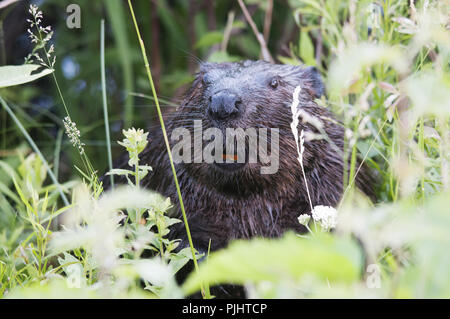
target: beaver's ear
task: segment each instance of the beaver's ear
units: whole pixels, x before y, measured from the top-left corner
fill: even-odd
[[[320,74],[316,67],[311,66],[304,69],[303,70],[303,75],[302,77],[304,78],[307,85],[307,89],[309,89],[310,90],[312,95],[316,98],[320,98],[321,96],[325,94],[325,87]]]
[[[201,62],[199,66],[199,69],[200,73],[205,73],[212,69],[213,67],[214,69],[214,63],[206,62]]]

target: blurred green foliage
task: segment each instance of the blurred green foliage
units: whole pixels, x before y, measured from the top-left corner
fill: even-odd
[[[100,18],[106,19],[106,48],[105,52],[109,117],[114,142],[120,135],[121,129],[133,126],[146,128],[158,125],[153,101],[135,94],[148,94],[149,90],[137,40],[126,1],[115,0],[93,1],[81,0],[77,2],[81,9],[81,29],[69,29],[66,25],[66,7],[73,2],[69,0],[45,0],[38,6],[45,13],[44,24],[52,26],[57,60],[55,73],[70,109],[72,119],[83,133],[87,151],[92,155],[93,166],[103,173],[106,168],[106,157],[101,102],[100,63]],[[238,5],[229,1],[136,1],[134,5],[142,35],[148,47],[149,57],[159,96],[164,102],[162,106],[165,112],[169,112],[175,108],[197,68],[199,61],[206,60],[211,56],[213,60],[246,59],[257,59],[259,55],[259,46],[252,33],[246,27]],[[63,117],[64,112],[55,87],[49,77],[24,87],[2,90],[2,96],[7,97],[10,104],[33,114],[33,120],[18,113],[26,127],[33,127],[32,132],[41,148],[51,153],[58,130],[63,128],[59,119]],[[20,64],[27,53],[27,0],[20,4],[13,6],[7,14],[20,16],[24,21],[14,21],[14,25],[8,25],[5,32],[17,32],[21,38],[21,42],[12,40],[5,44],[13,47],[21,46],[21,50],[13,51],[8,58],[9,64]],[[295,33],[294,22],[286,2],[275,7],[269,45],[274,48],[280,48],[276,34],[286,29]],[[65,159],[60,171],[67,179],[72,175],[72,164],[80,166],[79,158],[64,137],[61,150]],[[10,149],[17,140],[11,134],[16,128],[1,110],[2,128],[0,132],[0,148]],[[226,52],[222,53],[215,45],[220,42],[227,22],[227,15],[232,10],[236,15],[233,31],[236,35],[230,37]],[[254,20],[260,24],[264,18],[264,12],[255,9]],[[121,150],[115,142],[112,150],[116,156]]]

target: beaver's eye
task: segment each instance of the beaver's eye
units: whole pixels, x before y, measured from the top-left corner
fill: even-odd
[[[204,74],[202,78],[202,81],[204,85],[208,85],[211,84],[212,80],[210,75],[206,74]]]
[[[272,78],[271,82],[270,80],[270,85],[273,89],[277,88],[277,87],[279,84],[279,82],[277,78]]]

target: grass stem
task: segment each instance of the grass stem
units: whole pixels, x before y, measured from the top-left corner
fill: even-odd
[[[103,109],[105,126],[106,142],[107,146],[108,160],[109,170],[113,169],[112,161],[111,144],[109,123],[108,110],[107,105],[106,86],[105,63],[105,33],[104,26],[105,22],[103,18],[101,21],[101,34],[100,47],[101,77],[102,93]],[[114,189],[114,179],[113,174],[110,174],[110,180],[112,189]]]
[[[52,181],[57,187],[63,201],[66,206],[68,206],[69,202],[63,191],[61,184],[57,180],[56,176],[54,174],[45,158],[35,143],[14,113],[0,95],[0,102],[11,117],[28,142],[35,153],[39,156],[43,163]]]

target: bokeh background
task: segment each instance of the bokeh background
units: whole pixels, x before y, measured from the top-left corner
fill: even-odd
[[[157,124],[153,101],[140,95],[151,95],[139,46],[126,1],[118,0],[81,0],[77,1],[55,0],[33,1],[23,0],[0,10],[0,19],[3,27],[0,31],[1,64],[21,64],[32,49],[27,32],[28,9],[30,4],[36,4],[44,13],[43,25],[50,25],[54,31],[53,40],[57,59],[55,73],[70,109],[72,120],[77,124],[94,167],[103,172],[107,165],[102,103],[100,68],[100,20],[105,19],[106,31],[105,50],[108,105],[114,156],[121,152],[115,141],[119,139],[122,128],[135,127],[147,128]],[[221,1],[193,0],[187,1],[141,0],[133,1],[138,22],[145,42],[158,95],[165,113],[173,111],[197,69],[199,61],[231,61],[244,59],[259,59],[260,47],[251,29],[247,27],[244,16],[236,1]],[[51,77],[46,77],[25,86],[8,89],[6,98],[16,106],[17,114],[39,146],[45,152],[52,154],[56,141],[62,137],[60,174],[65,180],[73,173],[73,165],[79,164],[79,157],[66,138],[62,139],[64,110]],[[298,41],[299,29],[294,20],[289,1],[276,1],[266,33],[269,48],[273,55],[289,56],[292,40]],[[7,117],[5,109],[1,111],[0,149],[6,150],[24,142],[20,135],[15,138],[16,128]],[[247,6],[255,22],[262,27],[265,23],[268,1],[248,1]],[[68,29],[66,7],[73,2],[81,7],[81,28]],[[228,40],[224,45],[224,31],[228,22],[231,27]]]

